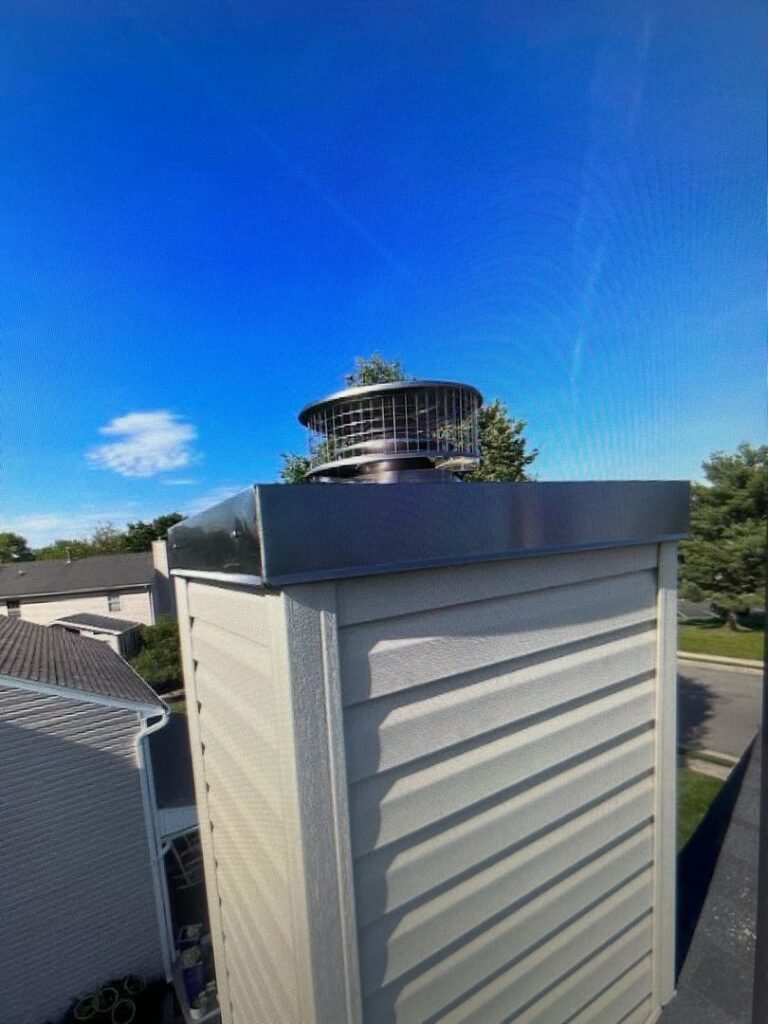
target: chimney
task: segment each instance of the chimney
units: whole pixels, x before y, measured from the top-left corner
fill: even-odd
[[[153,594],[153,602],[156,615],[170,615],[175,616],[175,597],[170,573],[168,551],[168,542],[164,539],[152,541],[151,553],[154,569]]]
[[[208,903],[223,1023],[376,1024],[398,1021],[563,1021],[572,1017],[609,1024],[655,1019],[674,993],[676,834],[676,543],[688,532],[687,482],[481,483],[440,486],[476,463],[478,392],[463,385],[419,381],[352,389],[306,407],[300,418],[312,431],[312,486],[258,485],[172,528],[170,538]],[[321,482],[385,482],[389,486],[316,486]]]

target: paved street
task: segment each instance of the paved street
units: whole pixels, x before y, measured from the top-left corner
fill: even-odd
[[[740,757],[760,725],[762,680],[762,674],[680,660],[678,667],[679,705],[679,733],[681,745],[689,748],[708,749]]]

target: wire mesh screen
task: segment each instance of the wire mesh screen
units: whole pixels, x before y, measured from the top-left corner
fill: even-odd
[[[360,389],[360,395],[349,392],[309,408],[301,418],[310,431],[310,454],[313,471],[377,460],[423,458],[437,464],[450,463],[468,469],[479,457],[478,422],[479,394],[472,388],[462,385],[410,385]]]

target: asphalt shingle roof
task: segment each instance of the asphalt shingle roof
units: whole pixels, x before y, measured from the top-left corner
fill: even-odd
[[[112,633],[127,632],[139,627],[142,623],[108,616],[89,613],[76,613],[69,615],[63,616],[56,620],[54,624],[65,624],[86,627],[95,630],[103,630]]]
[[[0,676],[80,691],[84,696],[91,695],[116,699],[127,704],[164,708],[164,704],[142,678],[104,642],[75,635],[66,631],[0,615]]]
[[[113,589],[151,584],[154,577],[154,566],[151,552],[134,553],[96,556],[71,560],[47,560],[7,563],[0,564],[0,598],[9,598]]]

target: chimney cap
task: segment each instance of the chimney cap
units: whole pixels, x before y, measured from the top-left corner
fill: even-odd
[[[299,421],[309,429],[310,468],[309,476],[312,481],[387,483],[399,481],[433,482],[439,474],[452,481],[478,467],[480,456],[478,413],[482,402],[482,394],[472,385],[451,381],[425,380],[405,380],[344,389],[306,406],[299,415]]]
[[[400,381],[350,387],[338,391],[305,405],[299,413],[298,418],[302,425],[308,426],[308,420],[311,413],[317,411],[327,404],[340,400],[367,397],[390,391],[416,390],[427,388],[450,389],[460,389],[465,392],[472,393],[476,398],[478,406],[482,404],[483,397],[480,391],[472,385],[460,382],[447,380],[415,379],[409,379]]]

